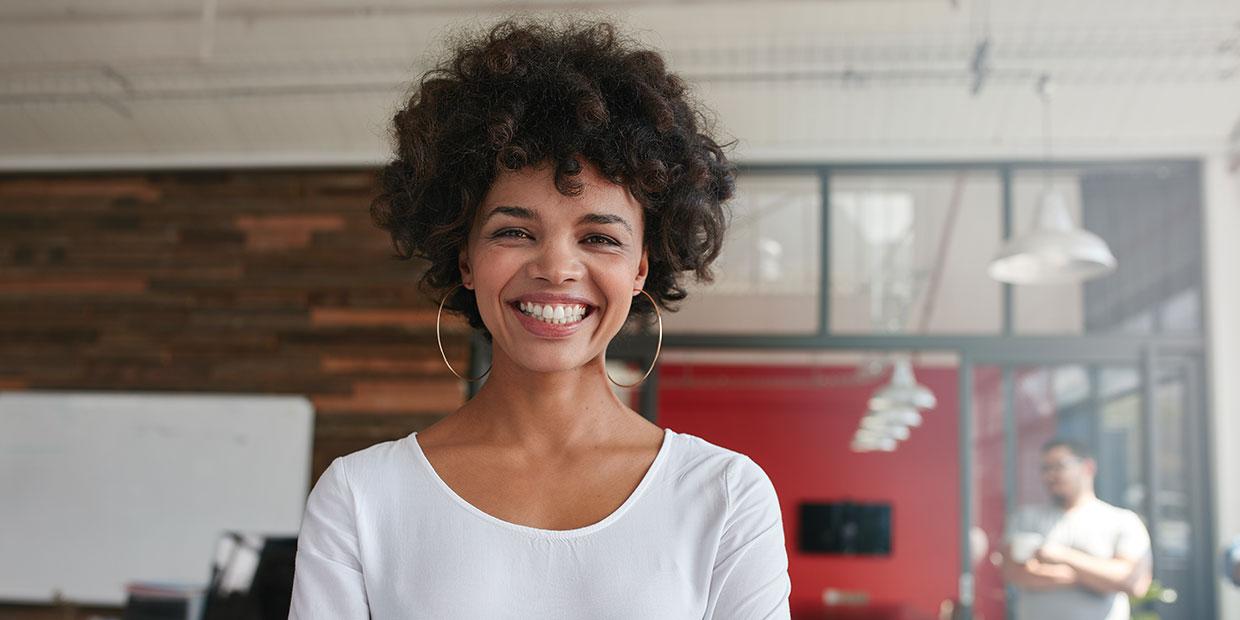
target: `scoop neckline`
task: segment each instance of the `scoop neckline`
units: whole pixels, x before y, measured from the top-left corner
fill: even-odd
[[[435,484],[439,488],[453,501],[469,512],[486,521],[504,528],[525,534],[548,538],[572,538],[588,534],[602,529],[619,519],[635,504],[649,486],[667,457],[674,432],[669,428],[664,428],[663,439],[655,458],[632,493],[627,497],[623,503],[610,514],[595,523],[580,527],[566,530],[543,529],[511,522],[496,517],[478,508],[457,494],[438,474],[427,458],[418,440],[416,431],[409,435],[409,442],[418,461]]]

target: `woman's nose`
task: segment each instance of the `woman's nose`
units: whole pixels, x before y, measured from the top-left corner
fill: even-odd
[[[584,268],[581,258],[578,253],[575,241],[550,239],[545,241],[539,245],[537,254],[533,257],[529,265],[531,277],[557,283],[569,280],[576,280],[581,278]]]

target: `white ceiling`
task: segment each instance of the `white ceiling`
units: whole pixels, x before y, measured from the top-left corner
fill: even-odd
[[[705,0],[534,2],[411,0],[381,2],[250,0],[9,0],[0,5],[0,170],[193,166],[367,164],[382,161],[390,151],[386,128],[409,85],[432,61],[454,29],[483,26],[515,11],[609,17],[642,40],[666,52],[671,67],[688,78],[717,117],[722,134],[739,139],[737,157],[750,160],[908,160],[1043,156],[1042,113],[1034,85],[1041,74],[1050,75],[1053,153],[1062,157],[1130,157],[1192,155],[1221,151],[1240,123],[1240,1],[982,0],[846,0],[807,2]],[[972,69],[982,41],[987,41],[980,74]]]

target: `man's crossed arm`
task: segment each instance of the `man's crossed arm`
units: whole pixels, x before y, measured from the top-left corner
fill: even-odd
[[[1048,590],[1079,585],[1099,593],[1123,592],[1134,597],[1143,596],[1148,590],[1153,577],[1149,553],[1138,559],[1124,557],[1104,558],[1093,556],[1067,546],[1048,542],[1037,553],[1035,557],[1022,564],[1011,559],[1010,546],[1003,549],[1003,574],[1006,581],[1024,589],[1033,590]]]

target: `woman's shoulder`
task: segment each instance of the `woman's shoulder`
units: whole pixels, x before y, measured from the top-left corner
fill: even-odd
[[[680,432],[669,429],[670,433],[668,440],[673,442],[671,446],[679,466],[691,466],[695,468],[719,468],[726,467],[728,460],[734,458],[737,453],[727,448],[718,445],[691,433]]]
[[[676,466],[681,476],[691,471],[726,482],[729,493],[733,495],[758,487],[772,487],[769,477],[763,468],[747,454],[712,442],[699,436],[688,433],[674,432],[672,439],[678,441]]]
[[[412,456],[410,444],[413,440],[413,432],[404,437],[383,441],[335,458],[329,465],[328,469],[337,471],[346,478],[351,486],[364,486],[370,483],[388,478],[397,471],[408,471]]]
[[[679,476],[697,480],[704,486],[716,488],[718,502],[711,510],[719,510],[724,520],[733,531],[759,531],[782,520],[782,511],[778,494],[771,479],[763,468],[747,454],[709,441],[695,435],[680,433],[682,454]]]
[[[673,438],[679,441],[680,452],[686,457],[694,460],[707,462],[726,467],[730,467],[746,461],[755,465],[757,464],[746,454],[710,441],[699,436],[689,433],[673,431]]]

